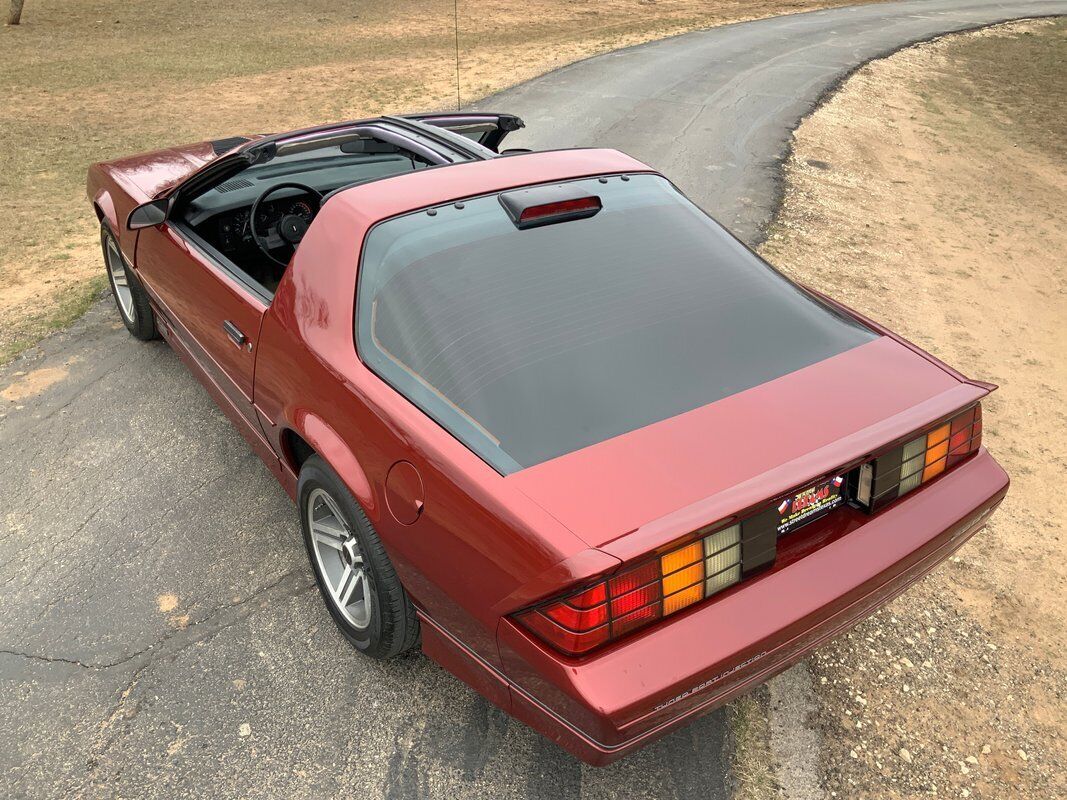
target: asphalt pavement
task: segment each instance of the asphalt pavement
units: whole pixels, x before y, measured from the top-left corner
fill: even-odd
[[[359,656],[341,640],[314,590],[293,506],[179,360],[162,343],[141,344],[126,335],[108,298],[75,324],[0,371],[0,388],[52,382],[41,394],[0,402],[0,797],[178,797],[719,798],[728,796],[725,713],[713,714],[607,769],[587,768],[496,709],[419,654],[381,665]],[[652,164],[745,240],[757,241],[779,202],[780,168],[793,128],[855,66],[920,39],[1013,18],[1067,13],[1067,0],[1000,2],[926,0],[834,9],[727,26],[611,53],[564,68],[477,104],[523,116],[529,126],[508,144],[537,147],[614,146]]]

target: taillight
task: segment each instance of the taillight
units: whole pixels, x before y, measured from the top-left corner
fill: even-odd
[[[571,655],[579,655],[664,617],[675,613],[740,581],[742,573],[741,524],[734,524],[668,550],[651,559],[630,567],[602,581],[524,612],[517,617],[529,629],[555,648]]]
[[[858,473],[856,499],[873,512],[941,474],[947,469],[978,450],[981,443],[982,421],[981,406],[977,405],[896,448],[861,466]]]
[[[580,655],[697,603],[774,564],[782,516],[792,494],[781,495],[729,527],[709,526],[696,532],[695,537],[592,584],[517,614],[516,618],[541,639],[567,655]],[[849,498],[873,512],[937,476],[978,450],[981,444],[982,418],[980,405],[976,405],[866,463],[848,470]],[[782,535],[794,535],[791,528]]]

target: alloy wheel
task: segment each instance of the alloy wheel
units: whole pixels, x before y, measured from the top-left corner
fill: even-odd
[[[373,611],[372,593],[358,539],[345,521],[335,500],[323,489],[315,488],[309,496],[306,507],[307,521],[317,565],[327,594],[341,616],[355,628],[362,630],[369,626]]]
[[[106,246],[106,261],[117,302],[124,317],[131,322],[135,319],[134,299],[129,284],[124,260],[113,238],[108,236]]]

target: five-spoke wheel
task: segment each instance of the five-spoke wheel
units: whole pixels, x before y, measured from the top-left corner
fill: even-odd
[[[141,340],[150,340],[156,338],[157,332],[154,313],[147,294],[123,255],[118,242],[111,229],[105,223],[101,225],[101,242],[108,279],[123,323],[132,335]]]
[[[116,302],[124,319],[134,319],[135,311],[132,295],[127,278],[124,260],[113,237],[106,237],[104,243],[105,260],[109,272],[109,276]]]
[[[374,528],[363,509],[337,474],[318,455],[312,455],[303,465],[300,471],[297,495],[302,529],[310,561],[327,609],[341,631],[356,648],[373,657],[386,658],[402,652],[417,644],[419,629],[415,611]]]
[[[306,505],[307,523],[310,529],[315,560],[322,576],[328,599],[335,605],[336,609],[353,627],[363,630],[368,627],[373,611],[373,601],[358,540],[345,521],[334,499],[323,488],[314,488]]]

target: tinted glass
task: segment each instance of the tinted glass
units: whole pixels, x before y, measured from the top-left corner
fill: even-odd
[[[357,338],[361,355],[372,369],[502,473],[508,473],[702,406],[837,354],[875,338],[875,333],[825,306],[774,271],[657,175],[575,182],[601,199],[604,208],[595,217],[524,230],[516,229],[494,195],[440,208],[434,216],[421,211],[381,223],[369,233],[362,261],[357,314]]]

